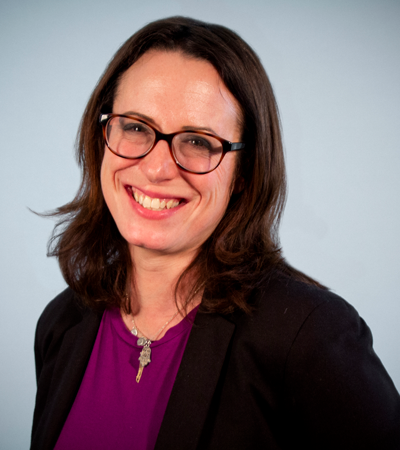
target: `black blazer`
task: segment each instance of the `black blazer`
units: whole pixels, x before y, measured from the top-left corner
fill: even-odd
[[[400,449],[400,397],[387,373],[372,348],[372,338],[369,328],[347,302],[330,292],[280,276],[271,277],[261,288],[255,290],[250,300],[255,306],[255,313],[248,315],[239,312],[226,316],[198,312],[183,357],[156,443],[156,450],[229,449],[342,449]],[[47,306],[38,322],[35,344],[36,365],[38,386],[32,433],[32,449],[45,450],[54,447],[77,393],[92,351],[102,315],[80,305],[79,298],[67,288]]]

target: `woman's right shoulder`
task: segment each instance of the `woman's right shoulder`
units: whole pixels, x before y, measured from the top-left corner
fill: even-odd
[[[84,332],[93,331],[95,336],[103,313],[98,313],[85,305],[77,294],[71,288],[67,288],[53,299],[45,308],[40,317],[37,324],[35,338],[35,352],[37,372],[39,374],[41,370],[42,364],[49,354],[57,353],[63,341],[65,336],[70,330],[78,325],[83,321],[85,322]]]
[[[62,335],[69,329],[81,321],[85,315],[95,313],[84,305],[80,298],[72,289],[68,287],[47,304],[38,320],[36,332],[36,338],[40,340],[44,339],[50,335]]]
[[[76,293],[72,289],[68,287],[49,302],[43,311],[38,321],[38,325],[44,324],[48,326],[55,322],[67,320],[69,318],[71,319],[77,316],[82,317],[85,308]]]

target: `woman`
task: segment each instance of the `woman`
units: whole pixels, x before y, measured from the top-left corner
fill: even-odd
[[[270,83],[256,55],[235,33],[223,27],[179,17],[152,22],[130,38],[115,55],[92,94],[81,123],[77,156],[84,172],[77,198],[57,211],[62,218],[52,241],[51,255],[57,256],[69,287],[49,304],[39,320],[35,344],[38,389],[32,436],[32,449],[100,448],[175,449],[296,448],[400,449],[400,397],[373,349],[370,330],[350,305],[283,261],[278,242],[277,229],[285,197],[285,173],[278,114]]]

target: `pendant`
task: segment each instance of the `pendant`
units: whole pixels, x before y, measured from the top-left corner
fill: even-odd
[[[140,354],[139,358],[138,358],[141,364],[144,367],[151,362],[151,348],[148,346],[144,346]]]
[[[138,373],[136,377],[136,380],[138,384],[140,380],[143,372],[144,367],[150,363],[151,361],[151,350],[150,345],[151,341],[148,340],[144,345],[143,349],[140,353],[139,359],[140,363]]]
[[[139,337],[137,341],[137,345],[140,346],[144,346],[148,343],[149,346],[151,343],[151,341],[144,337]]]

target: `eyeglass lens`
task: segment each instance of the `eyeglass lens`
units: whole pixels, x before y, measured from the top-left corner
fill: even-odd
[[[185,168],[194,172],[207,172],[212,170],[219,165],[223,151],[222,143],[217,139],[211,136],[195,132],[183,132],[175,135],[172,141],[172,151],[178,163]],[[118,116],[110,119],[107,124],[106,133],[108,146],[119,155],[130,158],[138,158],[146,154],[152,147],[156,139],[156,135],[153,129],[145,124],[132,118]]]

